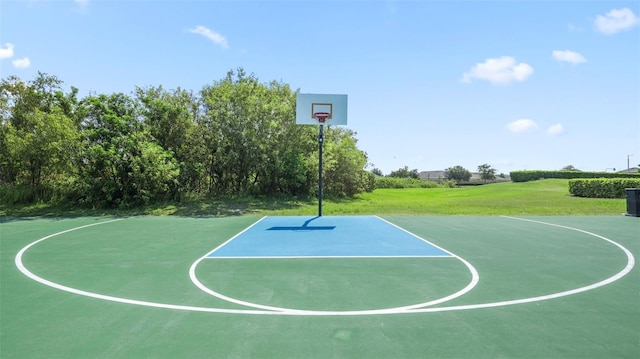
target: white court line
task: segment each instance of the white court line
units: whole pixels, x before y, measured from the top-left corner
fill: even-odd
[[[50,281],[39,276],[28,270],[24,265],[22,259],[25,252],[32,247],[37,244],[53,237],[74,231],[90,227],[114,222],[124,220],[124,218],[116,219],[77,227],[52,234],[35,241],[22,248],[17,254],[15,258],[15,263],[18,270],[31,279],[50,287],[75,294],[109,301],[152,307],[192,311],[223,313],[240,314],[277,314],[277,312],[266,311],[237,310],[214,308],[187,306],[159,303],[128,299],[90,292],[66,286]]]
[[[349,313],[349,315],[364,314],[386,314],[390,311],[394,312],[403,311],[430,306],[446,302],[465,294],[474,288],[479,281],[479,276],[478,272],[469,262],[458,256],[437,246],[414,234],[379,217],[375,216],[374,217],[403,231],[439,249],[462,262],[467,267],[471,274],[471,281],[462,289],[454,293],[444,297],[429,301],[406,306],[378,309],[355,311],[351,310],[347,311],[327,311],[296,309],[290,308],[270,306],[260,304],[241,300],[227,296],[214,290],[209,288],[199,281],[196,275],[196,268],[201,261],[207,258],[208,254],[195,261],[190,268],[189,272],[189,276],[192,282],[200,289],[204,292],[210,295],[229,302],[249,307],[267,310],[296,313],[308,315],[312,314],[316,315],[342,313]],[[232,239],[237,237],[259,222],[258,221],[235,236]],[[346,257],[337,257],[340,258],[348,258]]]
[[[235,235],[233,236],[229,239],[215,248],[204,256],[205,257],[209,256],[210,255],[218,250],[227,244],[247,231],[251,228],[258,224],[260,222],[264,220],[268,216],[264,216]]]
[[[633,254],[623,246],[612,240],[594,233],[571,227],[515,217],[501,216],[508,219],[527,221],[576,231],[602,239],[614,245],[623,251],[627,257],[627,264],[622,270],[613,276],[591,285],[557,293],[535,297],[496,302],[433,308],[421,308],[406,310],[397,310],[391,309],[385,310],[343,312],[316,312],[294,311],[247,310],[225,309],[221,308],[189,306],[143,301],[117,297],[90,292],[73,288],[55,283],[38,276],[31,272],[23,265],[22,258],[25,252],[34,245],[43,241],[65,233],[89,227],[118,221],[122,219],[108,221],[77,227],[49,235],[27,245],[18,252],[15,258],[15,264],[22,273],[31,279],[53,288],[92,298],[127,304],[166,309],[225,314],[270,315],[286,315],[341,316],[424,313],[479,309],[529,303],[553,299],[580,293],[607,285],[614,282],[623,277],[631,271],[635,264],[635,260]]]
[[[373,216],[384,222],[408,234],[415,237],[420,240],[444,252],[452,256],[456,257],[456,255],[441,247],[419,236],[401,227],[382,218],[378,216]]]
[[[475,309],[488,308],[512,305],[529,303],[559,298],[588,291],[594,289],[607,285],[616,281],[623,277],[631,271],[635,264],[635,259],[633,255],[627,248],[612,240],[603,236],[587,231],[572,227],[534,220],[507,216],[500,217],[516,220],[524,221],[546,225],[575,231],[599,238],[608,242],[614,245],[623,251],[627,257],[627,264],[622,270],[613,276],[599,282],[586,286],[570,290],[552,294],[528,298],[498,302],[438,308],[431,308],[415,310],[414,312],[426,312],[449,311]]]
[[[287,256],[284,255],[280,256],[235,256],[213,257],[207,257],[206,259],[224,260],[225,259],[251,259],[255,260],[264,259],[339,259],[346,258],[350,259],[354,258],[356,259],[360,258],[364,259],[373,258],[377,259],[382,258],[386,259],[403,258],[442,258],[449,259],[455,256],[448,254],[446,256],[442,255],[372,255],[368,256],[364,255],[363,256],[353,255],[328,255],[324,256],[318,255],[301,256],[297,255]]]

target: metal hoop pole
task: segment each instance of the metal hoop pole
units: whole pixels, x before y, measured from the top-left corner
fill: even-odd
[[[319,174],[318,181],[318,216],[321,217],[322,215],[322,183],[323,165],[322,161],[323,149],[323,124],[320,124],[319,127],[318,144],[319,142],[319,169],[318,176]]]

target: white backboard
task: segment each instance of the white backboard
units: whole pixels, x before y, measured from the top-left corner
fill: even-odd
[[[324,124],[331,125],[347,125],[347,95],[337,94],[297,94],[296,105],[296,123],[301,124],[318,125],[321,123],[314,117],[314,113],[323,112],[330,113]]]

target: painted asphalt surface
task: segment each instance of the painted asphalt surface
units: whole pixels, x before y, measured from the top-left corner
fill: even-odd
[[[450,257],[451,254],[415,235],[375,216],[326,216],[320,217],[286,216],[284,217],[265,217],[241,233],[214,250],[207,257],[212,258],[275,257]]]

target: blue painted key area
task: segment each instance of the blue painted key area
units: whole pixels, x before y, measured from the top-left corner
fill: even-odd
[[[266,217],[212,252],[207,257],[402,257],[450,257],[450,254],[399,228],[375,216],[325,216],[321,217],[301,216],[286,216],[282,217]]]

